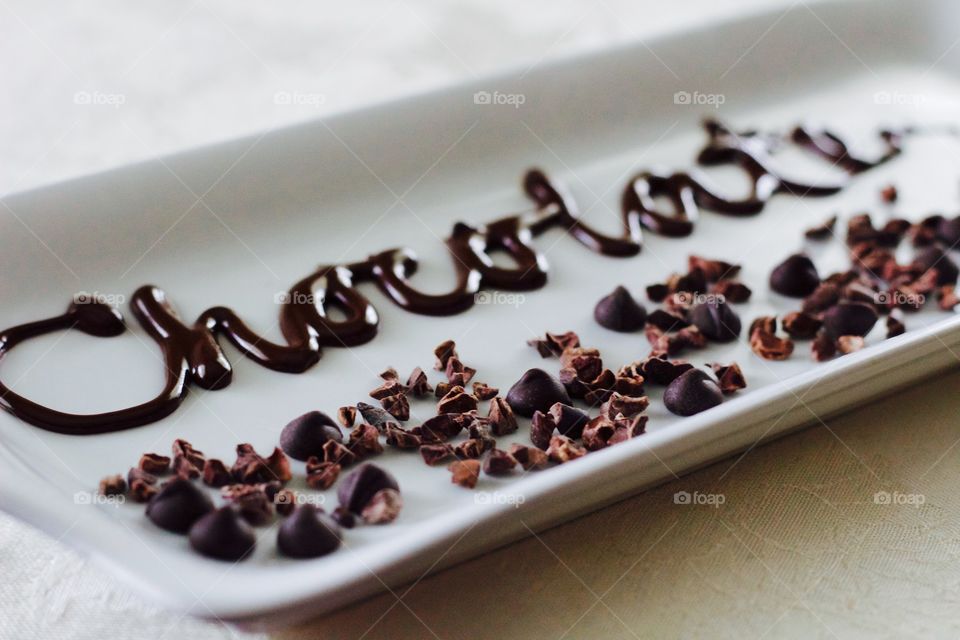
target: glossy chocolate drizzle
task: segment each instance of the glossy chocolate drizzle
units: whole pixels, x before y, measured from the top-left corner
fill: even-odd
[[[844,142],[830,132],[799,127],[784,138],[749,132],[735,133],[718,122],[707,121],[708,142],[697,158],[703,166],[736,165],[745,171],[752,184],[745,199],[729,199],[708,188],[701,177],[686,172],[666,176],[645,171],[631,178],[622,196],[622,228],[619,237],[602,234],[584,223],[570,194],[538,168],[525,173],[523,188],[535,205],[532,210],[500,218],[477,228],[458,221],[446,242],[455,275],[455,286],[445,294],[428,294],[409,283],[418,266],[416,256],[405,248],[385,250],[355,264],[322,266],[292,286],[280,312],[280,329],[286,344],[276,344],[260,336],[226,306],[205,310],[191,326],[183,323],[161,289],[150,285],[138,288],[131,298],[131,310],[143,329],[160,347],[165,365],[165,384],[156,397],[139,405],[99,414],[75,415],[45,407],[19,395],[0,381],[0,407],[22,420],[54,432],[77,435],[117,431],[157,421],[173,412],[184,399],[190,384],[214,391],[230,384],[233,370],[216,339],[222,335],[252,361],[274,370],[299,374],[319,362],[322,348],[363,344],[375,336],[380,318],[369,300],[354,285],[370,282],[397,305],[413,313],[438,316],[460,313],[471,307],[481,287],[518,291],[536,290],[547,283],[547,262],[531,243],[533,238],[558,226],[583,245],[600,254],[623,257],[641,252],[643,228],[668,237],[691,234],[701,208],[723,214],[742,216],[759,213],[774,194],[825,196],[841,191],[845,183],[805,184],[780,174],[772,164],[772,152],[787,140],[833,164],[847,174],[847,178],[890,160],[901,152],[901,136],[887,131],[880,134],[887,150],[877,159],[867,160],[852,156]],[[97,337],[120,335],[126,328],[120,312],[99,302],[85,304],[71,304],[63,315],[10,328],[0,333],[0,358],[24,340],[51,332],[74,328]],[[514,267],[496,267],[489,254],[499,251],[511,256]],[[656,197],[664,197],[672,204],[673,212],[658,211]],[[344,319],[334,321],[325,310],[332,306],[342,312]]]

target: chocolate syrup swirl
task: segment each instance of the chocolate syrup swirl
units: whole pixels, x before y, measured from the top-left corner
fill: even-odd
[[[538,168],[526,172],[522,187],[535,206],[532,210],[507,216],[477,227],[457,222],[446,242],[455,276],[455,284],[448,293],[430,294],[418,290],[409,282],[419,266],[414,252],[401,248],[385,250],[355,264],[322,266],[292,286],[280,312],[280,328],[285,344],[276,344],[260,336],[226,306],[206,309],[193,324],[184,324],[160,288],[143,285],[131,296],[131,311],[148,336],[159,345],[165,365],[165,386],[154,398],[136,406],[98,414],[77,415],[50,409],[23,397],[0,381],[0,408],[33,425],[58,433],[81,435],[117,431],[157,421],[177,410],[191,384],[210,391],[226,387],[232,381],[232,368],[216,339],[221,335],[254,362],[277,371],[295,373],[306,371],[320,360],[322,348],[360,345],[375,337],[380,317],[368,299],[354,285],[371,282],[398,306],[413,313],[436,316],[457,314],[471,307],[482,287],[526,292],[545,286],[548,276],[546,260],[531,243],[534,237],[558,227],[595,253],[619,257],[634,256],[642,249],[642,227],[665,236],[686,236],[692,232],[701,208],[723,214],[742,216],[759,213],[774,194],[825,196],[841,191],[845,183],[806,184],[782,175],[773,167],[772,152],[786,140],[752,132],[736,133],[715,121],[707,121],[708,142],[697,158],[703,166],[734,165],[744,170],[752,184],[745,199],[731,200],[705,186],[702,178],[686,172],[666,176],[644,171],[630,180],[622,196],[622,228],[619,236],[604,235],[582,222],[573,197]],[[99,302],[85,304],[72,303],[62,315],[13,327],[0,333],[0,359],[25,339],[72,328],[100,338],[121,335],[127,329],[119,311]],[[789,136],[789,141],[842,169],[848,178],[896,157],[902,149],[899,134],[880,132],[887,151],[872,161],[852,156],[844,142],[829,132],[797,127]],[[495,266],[490,253],[505,252],[515,264],[510,268]],[[665,197],[674,210],[665,214],[657,209],[656,197]],[[328,307],[337,308],[345,318],[335,321],[327,316]]]

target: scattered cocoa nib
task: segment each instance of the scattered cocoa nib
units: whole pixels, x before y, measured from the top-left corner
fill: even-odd
[[[138,467],[133,467],[128,471],[127,478],[127,483],[132,486],[134,482],[138,480],[150,485],[156,485],[159,479],[154,475]]]
[[[342,466],[348,466],[357,461],[358,455],[345,445],[339,442],[329,440],[323,444],[323,461],[336,463]]]
[[[511,445],[509,453],[522,467],[525,470],[539,470],[547,467],[549,459],[546,453],[538,448],[532,447],[517,443]]]
[[[897,188],[891,184],[884,187],[880,190],[880,196],[881,200],[885,203],[893,203],[897,201],[898,197],[898,193]]]
[[[353,452],[358,459],[363,459],[374,455],[378,455],[383,452],[383,448],[379,440],[379,433],[377,429],[370,424],[362,423],[350,431],[347,446],[351,452]]]
[[[739,390],[746,388],[747,384],[741,369],[738,364],[734,362],[727,365],[716,363],[709,364],[717,377],[721,392],[725,395],[729,395],[734,393]]]
[[[509,453],[500,449],[492,448],[483,461],[483,470],[487,475],[500,476],[509,474],[518,464],[517,460]]]
[[[358,402],[356,407],[362,417],[363,421],[373,426],[379,431],[385,431],[388,424],[392,424],[395,426],[399,426],[397,421],[388,411],[363,402]]]
[[[721,260],[709,259],[694,255],[688,256],[688,268],[691,272],[699,270],[704,276],[708,282],[714,282],[728,280],[738,276],[742,266],[729,263]]]
[[[486,444],[483,440],[470,438],[457,444],[453,447],[455,456],[459,459],[479,459],[486,449]]]
[[[338,423],[347,428],[352,428],[356,421],[357,409],[352,406],[343,406],[338,409],[337,416]]]
[[[446,340],[438,345],[434,350],[434,354],[436,358],[435,369],[439,371],[445,371],[447,366],[448,361],[452,358],[458,357],[455,342],[451,340]]]
[[[957,296],[954,285],[942,285],[937,291],[938,306],[941,310],[948,311],[952,311],[960,302],[960,298]]]
[[[206,460],[203,470],[202,477],[204,484],[213,487],[221,487],[229,484],[233,482],[233,476],[222,461],[218,459],[211,458]]]
[[[693,364],[680,360],[668,360],[667,358],[658,356],[648,358],[641,363],[641,370],[646,380],[654,384],[666,386],[684,372],[693,368]]]
[[[591,419],[585,427],[582,433],[582,443],[585,448],[590,451],[595,451],[607,447],[616,430],[614,423],[605,415],[601,415]]]
[[[403,506],[403,500],[399,491],[391,488],[386,488],[378,491],[374,494],[363,508],[359,514],[364,523],[371,525],[384,524],[390,523],[396,520]]]
[[[385,383],[370,391],[369,396],[375,399],[380,400],[392,396],[405,393],[406,389],[396,378],[388,379]]]
[[[685,318],[662,309],[656,309],[647,315],[646,323],[666,332],[678,330],[690,326],[690,324]]]
[[[773,360],[785,360],[792,354],[794,347],[793,341],[786,339],[782,339],[760,327],[752,331],[750,338],[750,345],[753,352],[764,359]]]
[[[568,332],[557,334],[547,332],[544,339],[530,339],[527,344],[537,349],[538,353],[545,358],[555,356],[559,356],[565,349],[579,347],[580,343],[578,335],[575,332],[569,331]]]
[[[905,325],[900,318],[897,318],[892,314],[887,317],[886,322],[887,333],[885,337],[890,338],[901,335],[906,331]]]
[[[516,418],[510,406],[503,398],[495,397],[490,402],[489,408],[487,416],[492,431],[494,435],[500,436],[512,433],[518,430],[518,426]]]
[[[296,495],[292,490],[284,488],[275,493],[273,500],[274,510],[281,516],[287,516],[291,514],[296,507]]]
[[[551,439],[546,452],[550,460],[559,463],[563,463],[574,460],[586,455],[587,451],[573,440],[565,436],[559,435],[554,435]]]
[[[439,399],[445,396],[449,391],[449,390],[455,386],[448,382],[444,381],[438,383],[434,389],[434,396]]]
[[[474,382],[472,386],[474,396],[480,401],[484,401],[489,400],[495,397],[499,394],[499,388],[491,387],[485,383],[481,382]]]
[[[391,381],[398,380],[399,375],[395,368],[391,367],[387,367],[384,371],[379,374],[379,377],[387,381]]]
[[[615,432],[614,436],[611,440],[611,444],[623,440],[644,435],[649,418],[647,415],[638,415],[631,417],[618,416],[614,420]]]
[[[261,526],[266,524],[272,519],[274,511],[274,500],[268,495],[264,484],[250,485],[229,485],[221,488],[221,495],[227,500],[232,503],[246,521],[253,526]]]
[[[468,432],[469,438],[478,440],[482,442],[485,451],[491,449],[496,445],[496,441],[492,433],[489,422],[484,418],[478,418],[468,428]]]
[[[441,414],[460,413],[465,413],[471,411],[475,411],[478,407],[478,402],[476,397],[466,392],[462,386],[457,385],[450,388],[446,395],[437,403],[437,412]]]
[[[943,220],[943,216],[931,216],[916,224],[912,225],[908,233],[912,243],[916,247],[931,246],[938,238],[938,228]]]
[[[644,377],[641,375],[621,375],[619,374],[615,376],[613,390],[618,393],[628,396],[640,396],[644,395]]]
[[[865,345],[865,339],[861,336],[844,335],[837,338],[837,349],[843,354],[848,354],[862,349]]]
[[[572,347],[565,350],[560,357],[561,369],[573,369],[581,380],[591,380],[597,377],[603,369],[602,361],[598,350],[594,348]]]
[[[707,280],[702,270],[698,269],[692,269],[686,274],[672,274],[668,279],[666,285],[671,293],[681,292],[696,293],[701,293],[706,290]]]
[[[748,335],[752,335],[755,331],[760,330],[771,334],[775,334],[777,330],[777,321],[775,316],[758,316],[751,324],[749,328]]]
[[[832,216],[819,225],[807,229],[804,234],[806,238],[814,240],[823,240],[829,238],[832,234],[838,219],[838,215],[832,215]]]
[[[258,454],[250,444],[239,444],[237,448],[237,459],[231,470],[234,477],[237,481],[244,483],[254,483],[276,481],[283,483],[288,482],[292,477],[288,459],[280,448],[276,447],[269,457],[264,458]]]
[[[746,285],[740,282],[728,280],[722,280],[713,285],[711,292],[718,296],[722,296],[726,302],[733,303],[743,303],[748,302],[752,294],[752,290]]]
[[[421,425],[410,430],[414,434],[418,435],[424,444],[433,443],[438,443],[448,441],[460,433],[464,426],[463,422],[455,419],[456,415],[443,413],[429,419]]]
[[[306,463],[306,482],[309,487],[318,490],[325,490],[331,487],[335,483],[339,476],[342,467],[336,463],[320,461],[317,457],[311,457]]]
[[[415,367],[407,379],[406,388],[408,393],[417,398],[424,397],[432,393],[433,389],[429,383],[427,375],[420,367]]]
[[[452,446],[445,444],[425,444],[420,447],[419,451],[425,463],[432,466],[436,465],[453,456],[454,452]]]
[[[398,420],[403,421],[409,420],[410,416],[410,409],[409,402],[405,394],[401,393],[395,395],[389,396],[381,399],[381,405],[384,409]]]
[[[142,479],[135,479],[130,485],[130,496],[135,502],[142,503],[148,502],[154,495],[158,493],[158,489],[155,484],[146,481]]]
[[[203,468],[205,459],[203,452],[196,450],[188,441],[181,439],[176,439],[172,445],[172,450],[173,458],[183,457],[190,461],[198,470]]]
[[[388,426],[386,436],[386,443],[395,448],[403,450],[418,449],[422,442],[420,436],[399,427]]]
[[[101,479],[99,483],[99,494],[106,496],[113,496],[122,495],[126,492],[127,484],[122,475],[116,473],[115,475],[107,476]]]
[[[625,396],[615,392],[600,408],[600,413],[612,420],[618,416],[631,417],[638,415],[647,409],[650,403],[648,396],[631,397]],[[564,432],[565,436],[570,434]]]
[[[578,438],[581,436],[583,429],[589,420],[589,417],[587,413],[569,405],[558,402],[550,407],[549,414],[558,432],[572,438]]]
[[[804,299],[802,306],[803,311],[809,313],[818,313],[824,311],[830,307],[835,305],[840,299],[841,290],[837,283],[824,282],[817,287],[811,294]]]
[[[815,361],[820,362],[828,360],[832,358],[836,355],[837,349],[835,341],[825,332],[820,332],[813,341],[811,347],[811,352]]]
[[[454,385],[465,387],[476,373],[476,369],[467,366],[462,363],[458,357],[451,357],[447,362],[445,372],[448,382]]]
[[[165,473],[168,471],[172,458],[154,453],[144,453],[141,457],[138,465],[140,469],[148,473],[156,475]]]
[[[822,321],[814,315],[800,311],[787,313],[783,318],[782,323],[784,331],[794,339],[813,339],[822,325]]]
[[[541,449],[546,450],[556,429],[556,424],[553,418],[550,414],[546,414],[540,411],[536,411],[533,415],[530,430],[530,439],[533,444]]]
[[[452,472],[451,480],[453,483],[463,487],[473,489],[478,482],[481,466],[479,460],[456,460],[447,467]]]
[[[194,479],[200,477],[202,467],[199,468],[187,458],[183,456],[175,456],[173,460],[173,472],[179,477],[189,479]]]

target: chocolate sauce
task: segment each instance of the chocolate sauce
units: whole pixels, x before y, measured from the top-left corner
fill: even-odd
[[[99,414],[74,415],[45,407],[18,395],[0,381],[0,408],[35,426],[59,433],[79,435],[117,431],[157,421],[173,412],[181,403],[190,384],[214,391],[230,384],[233,370],[216,339],[222,335],[247,357],[270,369],[291,373],[304,372],[319,361],[322,348],[360,345],[375,337],[380,319],[373,305],[354,285],[364,282],[374,283],[395,304],[412,313],[436,316],[457,314],[471,307],[482,287],[526,292],[547,284],[547,262],[531,243],[533,238],[555,227],[563,229],[584,246],[600,254],[621,257],[636,255],[642,249],[642,227],[665,236],[685,236],[691,234],[701,208],[723,214],[743,216],[759,213],[774,194],[825,196],[841,191],[845,183],[805,184],[781,175],[772,167],[771,152],[782,140],[752,132],[735,133],[714,120],[705,123],[709,139],[697,160],[702,166],[735,165],[743,169],[751,180],[750,192],[743,200],[730,200],[708,189],[699,177],[683,172],[667,176],[646,172],[631,178],[622,196],[622,228],[620,236],[606,236],[583,223],[571,195],[537,168],[526,172],[522,187],[536,206],[533,210],[504,217],[478,227],[456,222],[447,243],[456,281],[449,293],[429,294],[418,290],[408,281],[418,267],[416,256],[407,249],[390,249],[353,264],[324,266],[292,286],[280,313],[280,329],[286,344],[276,344],[261,337],[227,307],[213,307],[203,312],[193,324],[187,325],[179,317],[159,287],[141,286],[131,297],[131,311],[144,330],[160,347],[165,364],[165,384],[155,398],[135,406]],[[13,327],[0,333],[0,359],[23,340],[72,327],[99,338],[119,335],[126,329],[121,314],[111,307],[97,302],[71,305],[63,315]],[[839,138],[828,132],[796,128],[789,137],[793,143],[831,162],[851,176],[890,160],[901,152],[899,135],[880,132],[888,150],[874,161],[855,158]],[[514,267],[496,267],[489,255],[495,251],[505,252],[514,261]],[[654,199],[663,196],[672,203],[673,213],[658,212]],[[335,322],[327,316],[328,305],[339,309],[346,318]]]

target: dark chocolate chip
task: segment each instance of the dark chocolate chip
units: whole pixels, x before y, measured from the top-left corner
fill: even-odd
[[[643,306],[638,303],[625,287],[619,285],[613,292],[599,301],[594,310],[594,319],[602,326],[613,331],[624,332],[633,332],[642,328],[646,319],[646,311]]]
[[[836,305],[825,312],[823,318],[823,328],[828,335],[835,339],[843,335],[864,336],[873,328],[878,318],[877,312],[873,306],[856,302],[849,302]]]
[[[721,404],[723,400],[723,395],[719,386],[707,373],[699,369],[692,369],[682,374],[677,378],[666,388],[663,398],[664,404],[668,410],[677,415],[684,416],[691,416]]]
[[[701,333],[709,339],[718,342],[729,342],[736,339],[740,335],[741,329],[741,320],[734,310],[724,301],[712,300],[693,307],[689,314],[690,321],[698,328]]]
[[[300,506],[289,516],[282,523],[279,528],[277,540],[277,545],[280,552],[289,557],[296,558],[312,558],[322,556],[334,551],[341,545],[339,525],[331,518],[313,505],[305,504]]]
[[[205,556],[221,560],[236,561],[246,558],[253,550],[256,542],[255,532],[232,507],[222,507],[203,516],[192,525],[189,531],[189,542],[196,551]]]
[[[306,460],[312,456],[323,456],[323,445],[328,441],[342,442],[342,433],[331,418],[318,411],[311,411],[293,420],[285,426],[280,435],[280,447],[290,456],[298,460]]]
[[[557,431],[561,434],[575,439],[580,437],[584,427],[590,419],[588,414],[574,407],[560,403],[556,403],[550,407],[550,414],[556,426]]]
[[[341,506],[353,513],[360,514],[377,492],[386,489],[392,489],[399,492],[399,486],[395,478],[387,471],[375,465],[367,463],[362,465],[345,477],[338,489],[338,499]]]
[[[206,493],[189,480],[181,478],[176,478],[163,485],[157,494],[152,497],[146,509],[146,516],[159,527],[177,533],[187,533],[192,525],[200,518],[214,509],[213,503]]]
[[[933,246],[920,250],[914,258],[913,264],[924,271],[932,269],[936,270],[937,275],[936,284],[940,285],[955,284],[960,274],[957,264],[938,247]]]
[[[793,254],[773,269],[769,281],[771,289],[783,295],[793,297],[804,297],[812,293],[820,283],[820,278],[816,268],[810,258],[802,254]]]
[[[537,410],[547,412],[554,403],[571,404],[570,398],[564,386],[555,378],[541,369],[534,368],[529,370],[511,387],[506,396],[506,400],[514,412],[522,416],[531,417]]]

